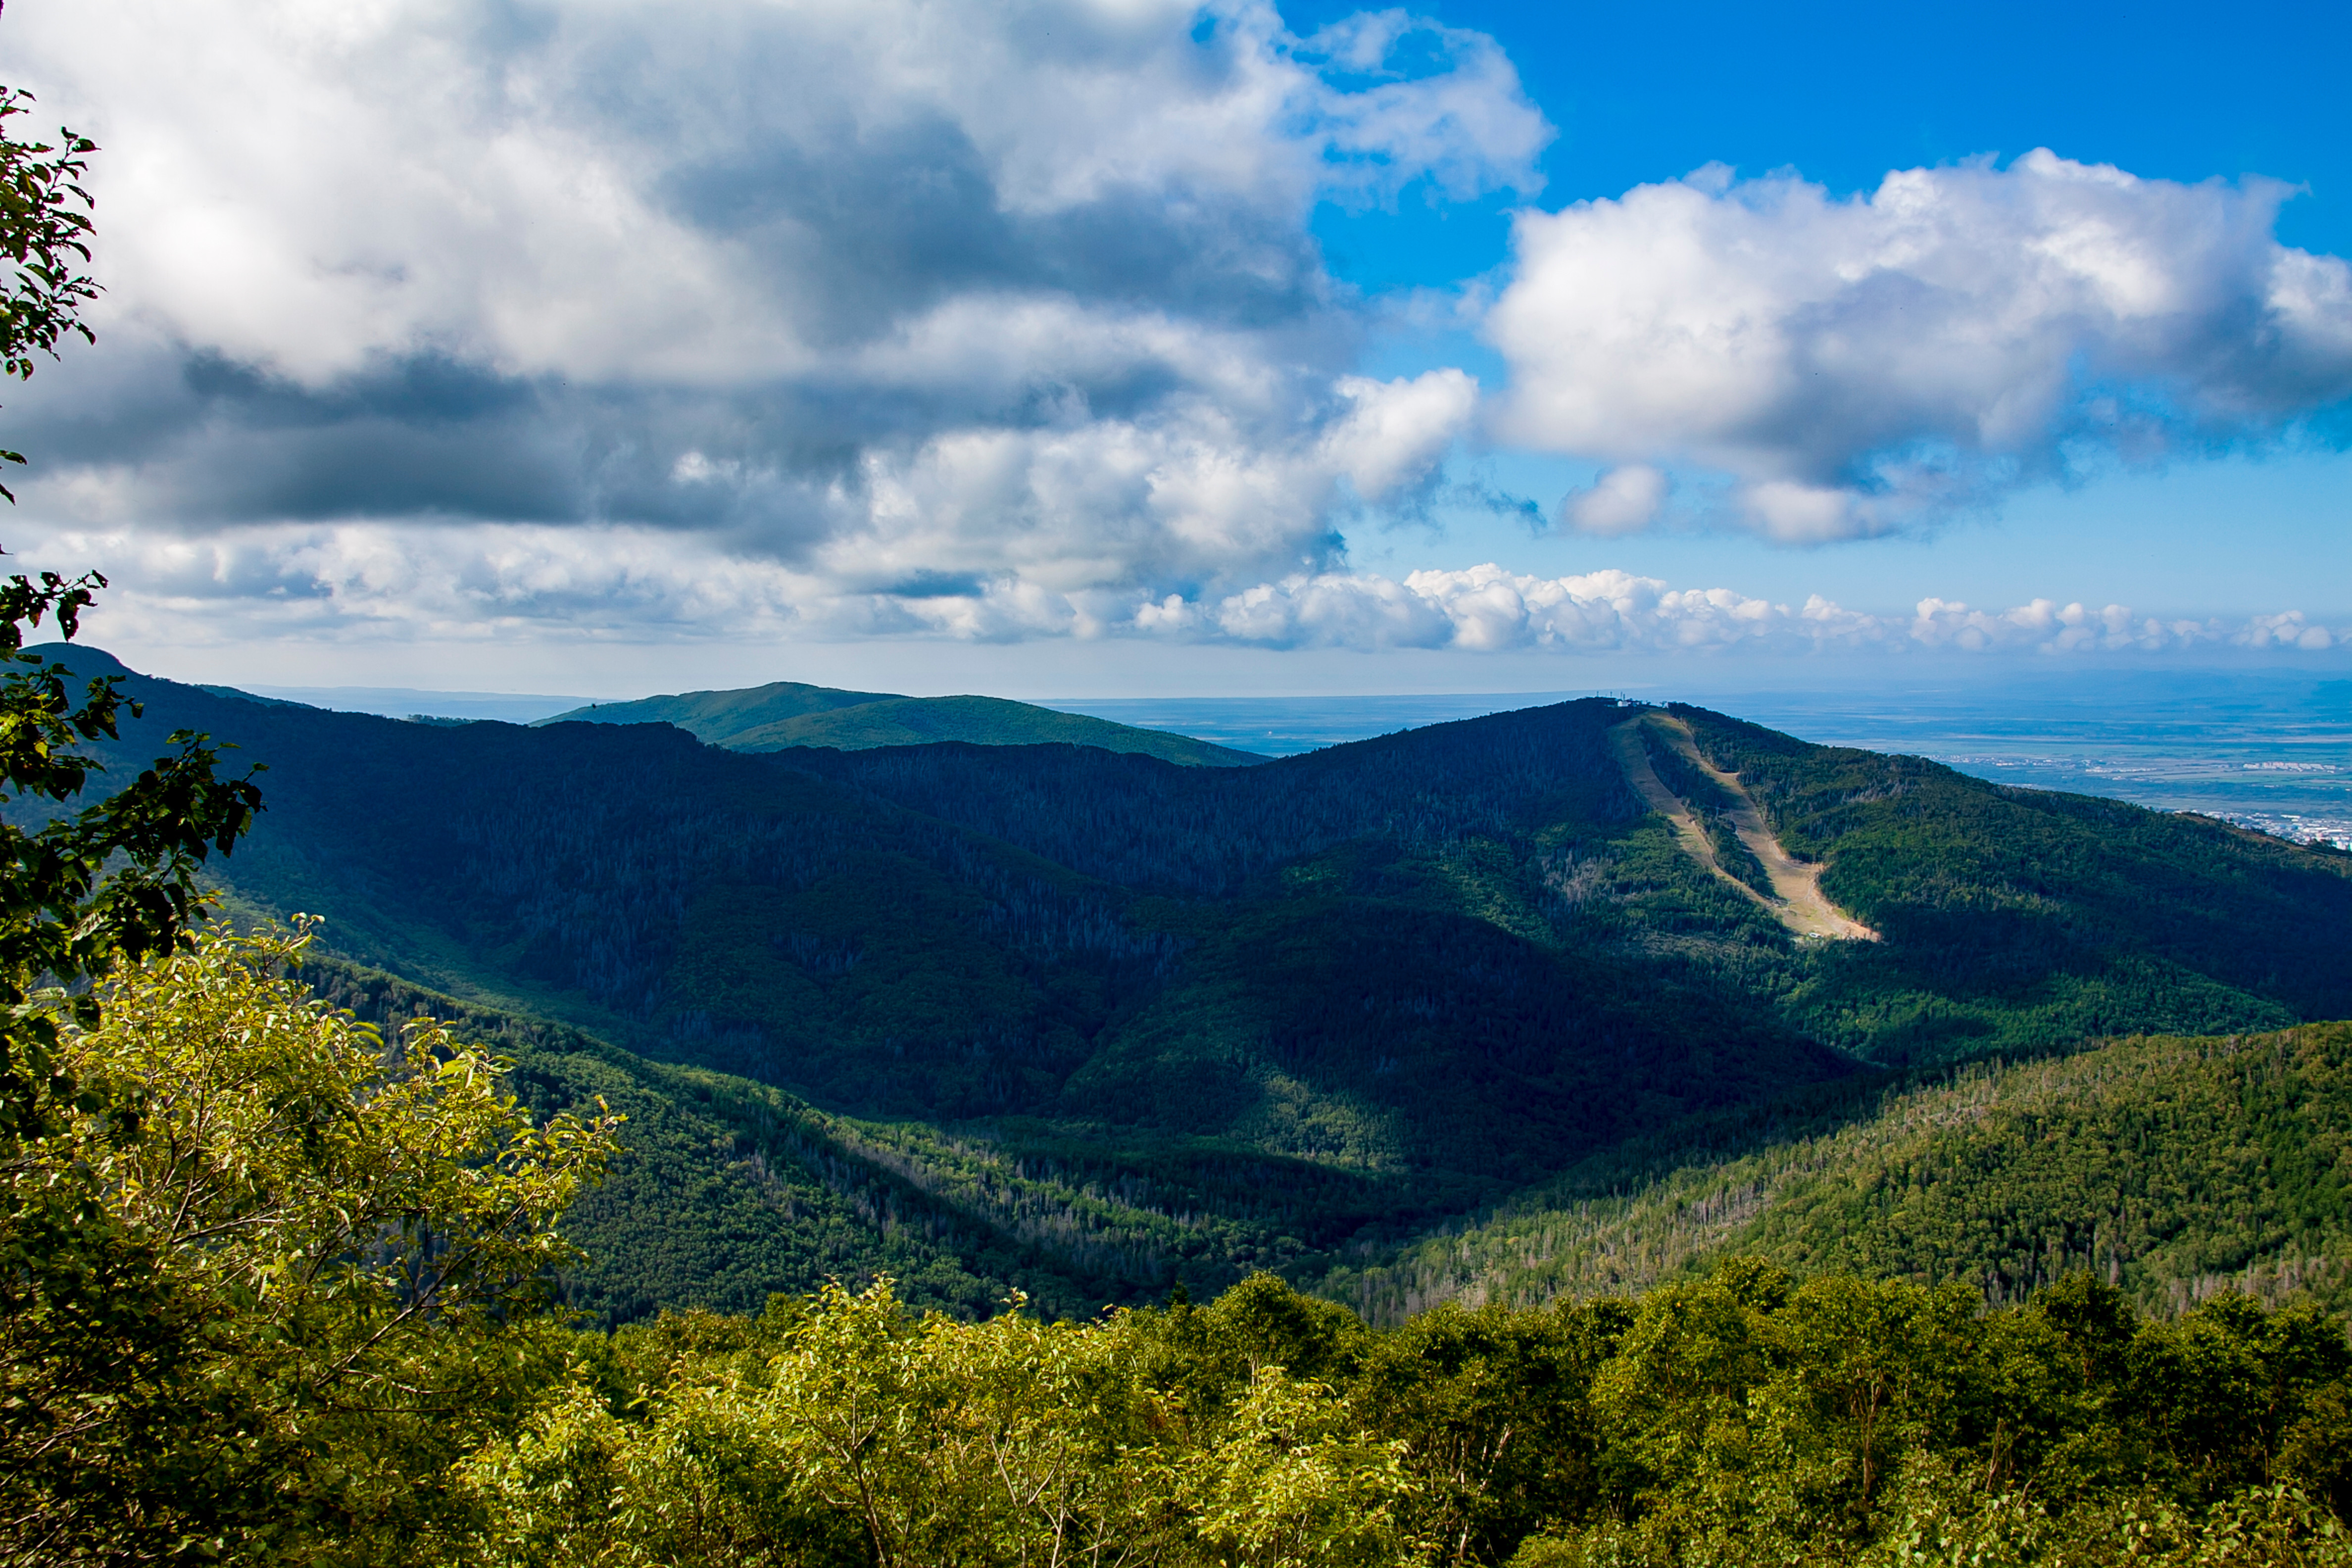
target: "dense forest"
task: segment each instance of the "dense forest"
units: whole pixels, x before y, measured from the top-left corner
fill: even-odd
[[[1608,1151],[1473,1224],[1457,1224],[1391,1254],[1318,1275],[1319,1288],[1383,1322],[1447,1300],[1535,1302],[1642,1289],[1738,1256],[1764,1258],[1801,1273],[1829,1270],[1966,1286],[1990,1306],[2019,1302],[2075,1271],[2091,1272],[2151,1313],[2174,1316],[2220,1290],[2352,1304],[2352,1024],[2216,1038],[2129,1037],[2064,1055],[1840,1082],[1823,1090],[1709,1116]]]
[[[149,719],[226,718],[268,772],[264,797],[196,739],[106,805],[59,816],[78,764],[20,752],[12,874],[36,889],[10,1046],[47,1064],[10,1105],[0,1271],[0,1561],[569,1564],[1700,1564],[2352,1563],[2352,1349],[2343,1324],[2352,1025],[2294,1022],[2341,987],[2342,952],[2278,934],[2294,973],[2223,948],[2213,921],[2341,922],[2341,860],[2210,826],[1960,785],[1916,763],[1817,752],[1695,711],[1675,715],[1885,942],[1804,942],[1673,846],[1608,755],[1617,704],[1579,704],[1253,768],[1213,771],[1073,748],[732,754],[662,727],[397,725],[148,686]],[[2286,1020],[2273,1029],[2048,1041],[2065,963],[2122,1016]],[[1905,984],[1937,985],[1983,1027],[1840,1041],[1832,1026]],[[1938,958],[1905,921],[2041,942]],[[321,893],[352,916],[341,941],[268,917]],[[58,696],[38,722],[121,752]],[[2171,885],[2203,903],[2140,915],[2131,890]],[[2013,1040],[2021,1060],[1923,1047]]]
[[[1260,1268],[1328,1287],[1383,1322],[1410,1305],[1554,1279],[1557,1258],[1496,1262],[1480,1242],[1603,1195],[1635,1205],[1737,1159],[1780,1159],[1759,1143],[1634,1166],[1727,1124],[1779,1126],[1831,1105],[1814,1136],[1862,1137],[1893,1074],[2078,1049],[2086,1037],[2262,1033],[2352,1011],[2352,859],[2197,819],[1985,784],[1920,761],[1814,747],[1695,710],[1675,710],[1715,766],[1734,773],[1842,906],[1885,934],[1880,942],[1805,942],[1690,858],[1629,787],[1609,740],[1631,710],[1594,700],[1443,726],[1248,768],[1194,768],[1083,747],[929,746],[740,755],[661,725],[425,726],[257,701],[133,678],[147,711],[106,754],[129,758],[167,728],[205,729],[267,766],[268,808],[216,882],[243,916],[322,915],[320,956],[433,994],[399,1005],[565,1037],[576,1071],[625,1071],[671,1109],[639,1124],[675,1128],[676,1172],[658,1196],[625,1183],[645,1245],[603,1246],[604,1275],[575,1283],[578,1302],[610,1321],[689,1301],[744,1310],[842,1267],[898,1273],[911,1299],[973,1313],[1013,1283],[1050,1303],[1154,1300],[1176,1280],[1208,1294]],[[2142,1239],[2112,1270],[2147,1305],[2171,1282],[2273,1261],[2287,1240],[2248,1226],[2204,1263]],[[1641,1247],[1697,1260],[1764,1237],[1644,1222]],[[2062,1242],[2020,1290],[2079,1260],[2108,1272],[2113,1242]],[[1974,1242],[1910,1273],[1973,1279],[2000,1248]],[[1706,776],[1657,748],[1652,757],[1704,811]],[[1592,1279],[1612,1289],[1665,1276],[1621,1261]],[[2041,1249],[2057,1199],[2021,1220]]]
[[[612,1331],[572,1327],[543,1287],[548,1269],[583,1267],[572,1219],[622,1148],[628,1123],[602,1101],[569,1114],[506,1095],[491,1058],[444,1026],[381,1032],[318,1001],[300,936],[218,937],[112,973],[59,1039],[75,1109],[15,1152],[11,1195],[65,1183],[86,1194],[77,1270],[43,1263],[0,1295],[0,1560],[545,1565],[1051,1563],[1466,1565],[2324,1563],[2352,1563],[2352,1349],[2341,1320],[2223,1290],[2175,1317],[2152,1316],[2085,1270],[1991,1310],[1975,1290],[1739,1258],[1641,1293],[1426,1310],[1387,1331],[1261,1273],[1196,1306],[1180,1286],[1160,1305],[1051,1316],[1010,1290],[982,1321],[910,1310],[888,1279],[771,1297],[756,1315],[670,1310]]]
[[[2113,1289],[2076,1274],[2018,1309],[1985,1316],[1968,1294],[1828,1274],[1801,1284],[1770,1266],[1738,1261],[1687,1284],[1541,1310],[1439,1309],[1384,1334],[1261,1275],[1217,1298],[1050,1327],[1017,1310],[970,1327],[905,1313],[887,1286],[778,1300],[758,1319],[672,1316],[613,1335],[572,1390],[467,1460],[456,1485],[467,1546],[500,1563],[1054,1561],[1572,1564],[2343,1563],[2352,1556],[2333,1510],[2352,1506],[2352,1354],[2340,1326],[2304,1308],[2269,1313],[2242,1296],[2218,1297],[2174,1323],[2140,1320]]]
[[[2344,1306],[2352,1286],[2352,1025],[2216,1038],[2135,1037],[2024,1061],[1850,1077],[1691,1118],[1625,1142],[1472,1215],[1325,1163],[1135,1142],[1115,1161],[1087,1141],[1012,1140],[830,1114],[764,1084],[633,1056],[569,1028],[460,1002],[333,961],[312,959],[303,973],[315,992],[383,1026],[438,1017],[509,1059],[520,1093],[542,1112],[586,1110],[599,1097],[631,1118],[606,1183],[567,1222],[589,1259],[561,1277],[564,1300],[609,1327],[667,1305],[754,1311],[768,1294],[828,1278],[894,1277],[908,1302],[973,1318],[1018,1288],[1048,1314],[1083,1316],[1108,1301],[1147,1301],[1186,1281],[1206,1289],[1263,1266],[1386,1327],[1442,1303],[1528,1305],[1632,1292],[1694,1277],[1732,1257],[1763,1258],[1802,1277],[1828,1269],[1966,1289],[1990,1307],[2015,1304],[2075,1271],[2090,1272],[2152,1316],[2175,1316],[2221,1290]]]

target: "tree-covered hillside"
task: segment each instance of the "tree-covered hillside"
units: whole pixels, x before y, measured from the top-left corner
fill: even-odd
[[[2004,1031],[1993,1012],[2044,1008],[2057,1000],[2053,977],[2103,978],[2116,997],[2086,1005],[2082,1034],[2199,1027],[2140,1017],[2158,990],[2202,982],[2275,1000],[2302,1018],[2352,1017],[2352,961],[2344,936],[2352,926],[2352,857],[2326,847],[2304,847],[2201,816],[2157,813],[2109,799],[2000,786],[1918,759],[1817,746],[1700,710],[1676,709],[1717,763],[1739,773],[1792,852],[1827,863],[1823,889],[1889,935],[1890,963],[1870,981],[1822,1000],[1846,1013],[1832,1029],[1867,1027],[1874,999],[1898,986],[1954,998],[1964,1009],[1917,1023],[1912,1058]]]
[[[1261,762],[1262,757],[1184,736],[996,698],[962,696],[924,699],[781,682],[752,689],[692,692],[580,708],[538,722],[670,723],[709,743],[743,752],[771,752],[803,745],[852,750],[951,741],[989,745],[1073,744],[1151,756],[1187,766],[1244,766]]]
[[[1384,1322],[1447,1300],[1540,1302],[1636,1289],[1699,1272],[1727,1256],[1764,1256],[1802,1273],[1834,1270],[1962,1287],[1990,1304],[2017,1301],[2075,1271],[2094,1272],[2155,1313],[2175,1314],[2221,1289],[2352,1303],[2352,1025],[2338,1022],[2273,1034],[2200,1038],[2133,1037],[2021,1063],[1983,1062],[1914,1075],[1864,1076],[1765,1105],[1706,1116],[1610,1151],[1512,1200],[1475,1226],[1451,1227],[1388,1257],[1365,1252],[1319,1279],[1322,1288]]]
[[[2352,1024],[2316,1025],[2268,1036],[2129,1038],[2017,1064],[1989,1062],[1906,1075],[1864,1073],[1696,1117],[1612,1146],[1465,1226],[1427,1206],[1436,1234],[1397,1246],[1369,1234],[1330,1251],[1286,1251],[1276,1239],[1318,1206],[1409,1222],[1408,1194],[1318,1163],[1136,1139],[1115,1162],[1084,1141],[1013,1145],[825,1113],[776,1089],[710,1070],[648,1061],[570,1028],[473,1005],[328,960],[308,972],[318,994],[383,1026],[430,1016],[509,1058],[525,1098],[541,1111],[584,1109],[599,1096],[630,1119],[610,1180],[575,1206],[569,1227],[589,1256],[562,1280],[565,1299],[609,1325],[663,1305],[752,1310],[772,1290],[889,1274],[915,1304],[978,1316],[1016,1287],[1049,1313],[1078,1314],[1148,1286],[1218,1279],[1232,1261],[1277,1263],[1298,1283],[1389,1325],[1445,1303],[1530,1306],[1654,1289],[1738,1257],[1763,1257],[1803,1278],[1828,1272],[1960,1288],[1992,1307],[2021,1301],[2075,1272],[2094,1273],[2156,1316],[2174,1316],[2225,1289],[2281,1300],[2352,1300]]]
[[[1694,740],[1772,816],[1787,847],[1826,865],[1821,886],[1885,941],[1807,942],[1689,856],[1629,786],[1611,733],[1639,711],[1598,700],[1447,724],[1244,769],[1193,768],[1086,747],[922,746],[740,754],[658,725],[433,726],[278,706],[138,679],[147,712],[108,754],[134,760],[168,729],[207,730],[262,763],[268,810],[222,879],[237,909],[321,914],[331,950],[479,1006],[550,1020],[655,1062],[756,1079],[849,1129],[868,1158],[1012,1247],[971,1264],[973,1282],[1039,1268],[1102,1300],[1158,1293],[1176,1277],[1211,1287],[1263,1264],[1305,1272],[1370,1263],[1395,1244],[1676,1124],[1888,1067],[2069,1046],[2090,1035],[2244,1033],[2352,1011],[2352,859],[2126,806],[2001,790],[1915,760],[1823,750],[1688,710]]]
[[[2352,1562],[2352,1349],[2340,1319],[2223,1289],[2180,1315],[2150,1317],[2086,1270],[1992,1309],[1970,1289],[1830,1268],[1800,1275],[1748,1256],[1637,1294],[1425,1311],[1385,1331],[1260,1272],[1208,1300],[1075,1312],[1007,1289],[980,1321],[919,1310],[888,1277],[769,1296],[757,1314],[672,1310],[630,1323],[583,1323],[549,1288],[614,1277],[600,1247],[683,1251],[750,1215],[690,1190],[696,1140],[733,1156],[787,1246],[859,1242],[827,1195],[883,1215],[864,1238],[919,1265],[924,1246],[990,1247],[863,1170],[841,1123],[704,1072],[665,1073],[556,1031],[509,1026],[505,1066],[448,1026],[403,1021],[415,993],[316,959],[300,932],[197,937],[110,971],[58,1025],[54,1059],[73,1092],[7,1138],[0,1282],[0,1563],[613,1568],[1093,1562],[1174,1568],[1990,1567],[2347,1568]],[[324,988],[376,1013],[379,1027],[319,999]]]

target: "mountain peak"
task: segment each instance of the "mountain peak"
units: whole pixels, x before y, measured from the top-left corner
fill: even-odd
[[[572,722],[612,724],[667,723],[685,730],[708,743],[740,752],[774,752],[798,747],[824,747],[845,751],[955,742],[994,746],[1064,743],[1147,755],[1185,766],[1240,766],[1263,762],[1263,757],[1187,737],[993,697],[971,695],[929,698],[839,689],[793,682],[777,682],[749,689],[688,692],[581,708],[539,721],[544,725]]]

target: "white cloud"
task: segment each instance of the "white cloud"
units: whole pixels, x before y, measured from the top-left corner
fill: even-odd
[[[1669,489],[1668,478],[1657,468],[1644,464],[1628,464],[1608,470],[1589,489],[1574,491],[1563,499],[1560,509],[1561,520],[1579,531],[1605,538],[1643,531],[1659,516]]]
[[[1535,185],[1530,162],[1549,133],[1491,40],[1384,14],[1301,41],[1256,0],[1213,6],[1203,39],[1192,0],[934,4],[891,0],[780,7],[728,0],[683,10],[647,0],[593,5],[408,0],[328,7],[243,0],[33,0],[8,17],[20,70],[106,146],[97,164],[113,318],[151,322],[181,342],[317,387],[383,356],[451,351],[507,374],[728,385],[814,371],[850,326],[899,323],[971,291],[1076,297],[1066,253],[1121,238],[1033,225],[1129,216],[1209,246],[1208,287],[1314,288],[1297,222],[1319,195],[1388,192],[1420,177],[1455,195]],[[1436,50],[1451,68],[1341,91],[1318,73],[1335,46],[1350,70],[1377,72],[1400,45]],[[1145,257],[1144,295],[1175,283],[1168,258]]]
[[[1348,414],[1327,429],[1322,451],[1363,499],[1376,500],[1428,477],[1475,412],[1478,383],[1461,370],[1448,368],[1384,383],[1363,377],[1341,378],[1337,390],[1350,406]]]
[[[2293,610],[2240,619],[2155,618],[2114,604],[2095,607],[2044,599],[1997,611],[1930,596],[1906,615],[1852,611],[1818,595],[1794,605],[1721,587],[1685,588],[1617,569],[1546,579],[1494,566],[1412,572],[1400,580],[1366,573],[1302,571],[1235,591],[1153,596],[1120,587],[1052,587],[1030,572],[971,574],[913,592],[863,591],[829,573],[731,556],[713,542],[651,531],[604,526],[462,525],[423,535],[395,524],[356,522],[305,528],[226,529],[202,538],[77,532],[43,539],[22,558],[32,566],[103,562],[115,582],[90,623],[100,644],[184,647],[326,638],[349,642],[497,644],[514,639],[751,644],[879,636],[955,641],[1118,637],[1185,645],[1598,654],[2007,654],[2071,656],[2240,648],[2315,653],[2352,645],[2352,624],[2330,625]]]
[[[2273,436],[2315,408],[2352,395],[2352,268],[2281,246],[2271,232],[2288,188],[2269,181],[2183,185],[2034,152],[2000,169],[1988,163],[1891,173],[1875,191],[1846,201],[1790,174],[1736,184],[1723,168],[1517,220],[1514,270],[1486,326],[1511,366],[1512,389],[1495,423],[1504,438],[1623,464],[1691,464],[1733,475],[1739,519],[1769,536],[1798,543],[1880,532],[2106,452],[2140,461],[2188,445]]]
[[[2042,599],[2001,612],[1976,612],[1964,604],[1929,598],[1908,617],[1851,611],[1818,595],[1795,606],[1724,588],[1677,588],[1662,580],[1614,570],[1542,579],[1488,564],[1461,571],[1417,570],[1400,582],[1360,574],[1303,574],[1195,606],[1160,605],[1137,629],[1280,647],[1442,647],[1480,652],[1527,650],[1559,653],[1948,651],[2049,654],[2153,652],[2229,647],[2324,651],[2352,637],[2352,626],[2329,628],[2292,611],[2239,621],[2147,618],[2115,604],[2097,610]]]
[[[737,559],[772,562],[816,595],[1011,577],[1049,593],[1236,584],[1336,560],[1335,507],[1410,497],[1472,416],[1476,384],[1456,370],[1385,384],[1350,374],[1362,325],[1324,271],[1307,221],[1317,201],[1387,202],[1419,182],[1444,199],[1539,186],[1532,161],[1551,134],[1492,40],[1386,11],[1295,37],[1267,0],[825,0],[816,4],[390,0],[323,7],[285,0],[24,0],[6,18],[23,77],[99,142],[100,348],[44,374],[7,413],[41,465],[25,491],[27,515],[60,527],[203,531],[352,520],[667,528]]]
[[[1368,510],[1423,517],[1482,394],[1460,369],[1383,381],[1359,374],[1367,313],[1327,275],[1307,223],[1315,205],[1536,193],[1548,128],[1491,38],[1382,10],[1296,37],[1266,0],[722,0],[684,8],[646,0],[18,0],[5,18],[18,77],[100,141],[101,341],[10,396],[10,441],[37,459],[11,541],[115,573],[118,624],[178,625],[181,636],[493,637],[1134,636],[1280,646],[1535,647],[2111,646],[2186,637],[2300,647],[2343,632],[2291,619],[2214,630],[1942,605],[1892,619],[1605,573],[1544,580],[1500,571],[1351,574],[1339,531]],[[1515,274],[1486,320],[1514,377],[1493,431],[1614,465],[1560,507],[1562,524],[1600,537],[1635,531],[1714,491],[1667,479],[1685,467],[1727,471],[1740,517],[1791,542],[1869,534],[2063,466],[2084,445],[2132,455],[2272,432],[2352,387],[2352,271],[2271,239],[2280,186],[2173,185],[2034,154],[2011,166],[1903,172],[1853,202],[1782,177],[1738,184],[1724,170],[1518,220]]]

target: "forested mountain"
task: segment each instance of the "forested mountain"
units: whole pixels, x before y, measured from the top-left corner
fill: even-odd
[[[1472,1226],[1318,1277],[1320,1287],[1376,1321],[1396,1321],[1441,1301],[1539,1303],[1647,1289],[1737,1257],[1764,1257],[1797,1270],[1962,1283],[1994,1305],[2018,1302],[2080,1270],[2120,1288],[2147,1311],[2170,1316],[2224,1289],[2282,1300],[2302,1294],[2352,1306],[2352,1023],[2215,1038],[2131,1037],[2024,1062],[1981,1061],[1934,1072],[1856,1078],[1770,1103],[1712,1114],[1599,1155]]]
[[[702,1068],[650,1061],[565,1026],[465,1002],[331,959],[310,964],[302,976],[316,994],[390,1034],[418,1017],[438,1018],[510,1061],[517,1091],[540,1115],[602,1101],[626,1118],[627,1136],[605,1182],[577,1204],[566,1225],[587,1256],[562,1279],[562,1300],[604,1325],[632,1321],[667,1304],[754,1311],[774,1292],[805,1290],[815,1279],[890,1273],[915,1301],[981,1317],[1017,1288],[1052,1312],[1083,1315],[1099,1304],[1065,1247],[1052,1254],[1020,1235],[1023,1216],[938,1198],[908,1178],[891,1131],[827,1115],[771,1087]],[[1051,1215],[1032,1192],[1026,1208]]]
[[[1235,1258],[1281,1264],[1297,1281],[1391,1327],[1443,1304],[1528,1306],[1646,1291],[1747,1257],[1796,1270],[1960,1285],[1994,1306],[2022,1302],[2076,1271],[2094,1273],[2158,1316],[2173,1315],[2221,1290],[2352,1303],[2352,1024],[2218,1038],[2134,1037],[2017,1064],[1986,1061],[1907,1075],[1867,1071],[1695,1117],[1601,1151],[1468,1225],[1434,1215],[1435,1235],[1398,1244],[1370,1227],[1338,1248],[1301,1253],[1276,1244],[1330,1194],[1339,1173],[1311,1162],[1228,1157],[1219,1171],[1195,1152],[1189,1171],[1139,1141],[1117,1163],[1081,1144],[1017,1146],[822,1112],[781,1090],[706,1069],[647,1061],[568,1027],[472,1005],[329,960],[308,975],[318,993],[388,1028],[418,1016],[440,1018],[511,1058],[525,1098],[541,1112],[605,1101],[630,1120],[611,1180],[575,1209],[569,1227],[588,1258],[562,1282],[566,1300],[609,1325],[667,1303],[743,1311],[817,1279],[890,1274],[915,1302],[982,1316],[1017,1287],[1050,1314],[1076,1315],[1152,1284],[1219,1279]]]
[[[1550,1190],[1644,1141],[1812,1096],[1852,1096],[1875,1074],[2124,1034],[2231,1035],[2352,1015],[2352,858],[2104,801],[2004,789],[1917,760],[1816,747],[1697,710],[1651,710],[1595,700],[1434,727],[1248,768],[1194,768],[1087,747],[923,746],[741,754],[656,725],[432,726],[260,703],[138,678],[146,713],[107,754],[132,765],[173,728],[205,729],[265,764],[266,815],[223,872],[238,910],[323,915],[328,948],[493,1014],[567,1030],[565,1093],[615,1071],[666,1109],[637,1124],[671,1174],[630,1190],[637,1243],[583,1302],[622,1317],[665,1300],[725,1300],[884,1263],[965,1310],[1013,1278],[1045,1299],[1100,1303],[1279,1266],[1299,1278],[1390,1269],[1373,1294],[1487,1288],[1391,1254],[1418,1236]],[[1795,933],[1762,891],[1696,858],[1627,781],[1623,726],[1671,721],[1874,940],[1821,941]]]
[[[590,705],[538,722],[671,723],[709,743],[743,752],[767,752],[808,745],[851,750],[954,741],[987,745],[1073,744],[1151,756],[1187,766],[1241,766],[1261,762],[1263,758],[1188,737],[996,698],[962,696],[924,699],[781,682],[752,689],[696,692]]]

